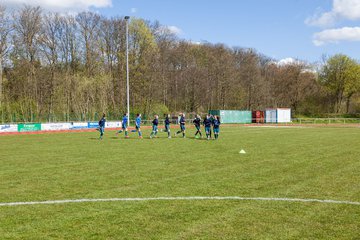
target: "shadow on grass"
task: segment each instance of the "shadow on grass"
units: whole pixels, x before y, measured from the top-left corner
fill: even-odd
[[[109,139],[121,141],[125,141],[136,140],[142,141],[143,140],[154,140],[149,138],[149,137],[138,138],[140,137],[132,137],[126,138],[122,136],[123,137],[109,137]]]
[[[150,138],[149,136],[143,136],[143,138],[133,137],[126,138],[123,136],[115,137],[117,136],[107,137],[105,135],[104,139],[105,138],[113,140],[122,141],[137,140],[141,141],[148,140],[155,141],[158,139],[165,139],[171,140],[178,139],[178,140],[187,139],[199,141],[207,141],[207,138],[197,138],[193,136],[184,138],[182,137],[172,137],[169,139],[168,138],[167,136],[163,136]],[[93,137],[88,139],[92,140],[99,140],[99,138],[95,137]],[[210,141],[214,139],[209,140]]]
[[[197,138],[193,136],[192,137],[188,137],[186,138],[191,139],[199,141],[207,141],[207,138],[206,137],[198,138]],[[209,141],[212,140],[214,139],[210,139]]]
[[[99,138],[97,137],[93,137],[89,138],[89,140],[99,140]]]

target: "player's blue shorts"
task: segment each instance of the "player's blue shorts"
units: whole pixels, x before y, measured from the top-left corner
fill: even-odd
[[[124,131],[127,127],[127,124],[122,124],[122,128]]]
[[[205,132],[209,134],[211,131],[211,127],[206,127],[205,125]]]
[[[140,130],[140,126],[136,126],[136,130]]]
[[[186,127],[185,129],[185,125],[181,124],[180,123],[180,127],[181,131],[185,131]]]
[[[105,127],[99,127],[99,130],[101,134],[103,134],[105,130]]]
[[[152,130],[153,132],[157,132],[158,130],[158,126],[157,125],[153,125]]]
[[[220,130],[220,128],[214,128],[213,130],[215,134],[218,134]]]
[[[165,131],[168,132],[170,131],[170,125],[169,124],[165,124]]]

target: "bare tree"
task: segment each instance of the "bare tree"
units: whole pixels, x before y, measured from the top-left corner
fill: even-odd
[[[78,31],[78,26],[74,16],[70,15],[66,15],[64,16],[60,16],[60,23],[61,35],[59,41],[60,47],[59,57],[61,62],[62,68],[62,77],[61,86],[58,92],[60,96],[59,98],[64,99],[61,102],[62,113],[66,116],[66,120],[70,120],[70,115],[75,112],[74,109],[74,104],[75,76],[80,68],[80,55]]]
[[[9,48],[9,35],[12,29],[11,30],[10,20],[8,15],[6,11],[6,8],[0,5],[0,110],[3,114],[2,106],[3,100],[3,65],[4,59],[6,56],[8,52]]]
[[[100,39],[102,55],[104,59],[104,66],[105,72],[109,74],[111,78],[110,94],[108,93],[111,104],[111,108],[113,111],[121,109],[123,96],[125,95],[125,89],[123,84],[125,77],[125,68],[124,70],[125,62],[125,21],[120,18],[115,18],[107,19],[103,17],[101,20],[100,35]]]
[[[77,24],[78,23],[81,35],[85,58],[85,70],[88,77],[94,75],[95,68],[98,55],[98,42],[100,21],[101,17],[97,14],[92,12],[81,12],[76,17]]]
[[[162,102],[164,105],[168,105],[170,96],[167,91],[169,91],[167,82],[169,81],[171,70],[171,64],[170,62],[171,52],[176,46],[178,39],[176,35],[167,27],[162,25],[157,21],[151,26],[151,28],[156,42],[158,46],[159,52],[159,59],[157,68],[162,84]]]
[[[39,39],[40,47],[42,55],[45,57],[45,61],[44,65],[50,70],[50,75],[47,79],[46,77],[45,80],[41,86],[45,94],[48,107],[48,121],[51,121],[51,116],[54,112],[53,111],[53,107],[55,80],[56,69],[58,64],[60,48],[60,42],[63,35],[63,30],[61,27],[60,15],[56,13],[50,13],[44,16],[44,21],[42,27],[41,35]]]
[[[238,68],[239,73],[239,77],[245,90],[246,94],[247,103],[246,104],[246,109],[251,110],[255,102],[257,92],[257,88],[256,88],[261,80],[260,76],[261,72],[259,57],[257,53],[254,49],[240,49],[237,53],[235,57],[237,62],[236,64]]]
[[[32,117],[34,113],[33,104],[35,101],[36,108],[36,112],[39,112],[39,101],[38,86],[39,88],[38,80],[36,77],[36,65],[38,65],[37,61],[36,56],[38,52],[38,42],[40,35],[41,31],[42,17],[42,12],[40,7],[34,7],[26,6],[17,12],[16,12],[14,16],[14,28],[15,32],[14,43],[16,53],[20,59],[26,60],[24,62],[27,66],[27,85],[24,89],[25,93],[26,108],[30,113],[30,121],[33,120]]]

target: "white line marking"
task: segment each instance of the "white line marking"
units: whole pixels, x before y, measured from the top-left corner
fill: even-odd
[[[41,201],[27,202],[16,202],[0,203],[0,207],[3,206],[10,206],[29,205],[52,204],[80,203],[89,202],[119,202],[142,201],[178,201],[184,200],[188,201],[199,200],[230,200],[253,201],[273,201],[296,202],[305,202],[320,203],[335,204],[356,205],[360,205],[360,202],[349,201],[333,200],[310,199],[290,198],[276,198],[254,197],[249,197],[227,196],[223,197],[217,196],[213,197],[199,196],[192,196],[188,197],[164,197],[142,198],[119,198],[97,199],[80,199],[58,200]]]

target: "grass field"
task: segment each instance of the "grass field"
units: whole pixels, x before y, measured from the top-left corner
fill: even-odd
[[[131,138],[115,137],[114,132],[107,131],[103,141],[97,140],[98,132],[0,136],[0,203],[13,202],[93,198],[134,198],[149,197],[226,196],[341,200],[360,202],[360,128],[269,128],[223,127],[219,141],[196,140],[192,138],[193,129],[188,130],[188,138],[167,139],[165,133],[159,133],[160,139],[137,139],[133,133]],[[360,239],[360,205],[302,202],[234,200],[160,200],[156,201],[101,202],[46,205],[0,206],[0,239]],[[247,154],[238,154],[242,148]]]

